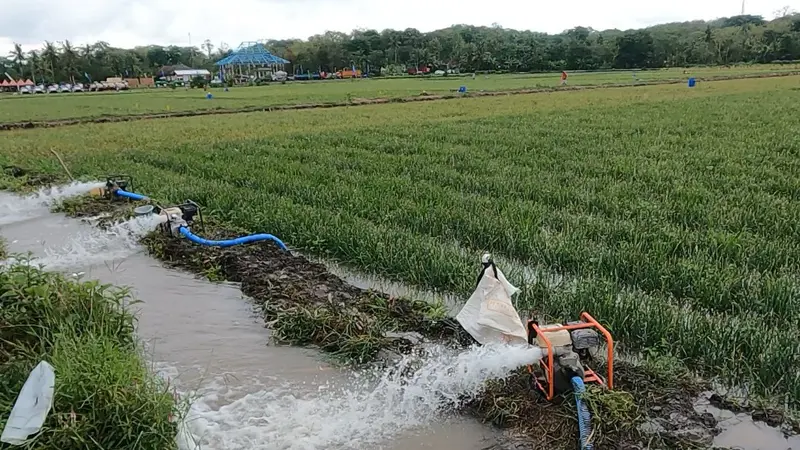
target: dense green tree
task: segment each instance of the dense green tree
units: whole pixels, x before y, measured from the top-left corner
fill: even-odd
[[[457,25],[427,33],[411,28],[403,30],[355,30],[350,33],[330,31],[301,40],[297,39],[267,41],[267,46],[277,55],[292,61],[290,71],[332,71],[353,66],[372,72],[402,73],[409,67],[426,66],[436,69],[457,69],[463,72],[482,71],[537,71],[667,67],[740,63],[764,63],[779,60],[800,60],[800,15],[785,7],[777,13],[775,20],[767,21],[760,16],[744,15],[714,20],[664,24],[640,30],[611,30],[599,31],[584,27],[576,27],[555,35],[501,28],[498,24],[488,27]],[[27,53],[18,45],[4,58],[0,58],[0,68],[13,76],[49,81],[66,81],[89,78],[99,80],[111,76],[157,75],[161,66],[178,64],[214,70],[214,62],[229,54],[230,50],[224,44],[216,48],[206,39],[201,48],[153,45],[128,49],[114,48],[104,41],[75,48],[69,41],[58,44],[46,41],[40,50]]]

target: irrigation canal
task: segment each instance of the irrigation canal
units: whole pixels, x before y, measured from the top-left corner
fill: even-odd
[[[144,253],[137,241],[155,227],[154,217],[139,218],[104,229],[48,211],[47,202],[88,190],[87,185],[66,187],[38,196],[20,197],[0,191],[0,233],[12,253],[32,253],[46,269],[131,288],[139,315],[139,332],[154,368],[192,402],[178,439],[180,450],[364,449],[395,450],[429,449],[478,450],[506,448],[507,440],[501,433],[476,422],[441,411],[442,399],[478,391],[486,379],[506,375],[511,369],[530,362],[525,351],[496,351],[485,348],[454,354],[441,350],[438,357],[423,361],[410,380],[392,373],[352,374],[333,368],[317,351],[269,344],[269,330],[235,284],[207,282],[189,274],[168,269]],[[720,432],[713,441],[716,446],[744,449],[781,448],[800,449],[800,437],[785,438],[779,430],[754,421],[750,416],[717,409],[700,399],[695,409],[712,414],[719,423]],[[454,298],[419,292],[328,263],[329,270],[353,284],[388,292],[442,300],[452,309],[456,307]]]

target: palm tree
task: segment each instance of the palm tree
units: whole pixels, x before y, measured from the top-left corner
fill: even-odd
[[[94,48],[90,43],[80,47],[79,55],[80,63],[84,73],[91,73],[92,71],[94,60]]]
[[[75,74],[77,70],[78,55],[75,50],[72,46],[69,40],[66,40],[61,44],[62,48],[62,57],[63,67],[66,72],[66,74],[70,79],[71,84],[75,84]]]
[[[36,75],[37,71],[41,68],[41,58],[39,54],[36,50],[31,50],[28,54],[27,60],[32,78],[32,80],[36,85]]]
[[[403,44],[403,40],[401,34],[393,31],[389,38],[389,45],[392,50],[394,57],[394,64],[397,65],[398,61],[399,47]]]
[[[20,44],[14,42],[14,48],[10,54],[9,53],[9,58],[14,62],[18,75],[18,77],[23,78],[24,74],[23,70],[25,61],[25,55]]]
[[[59,68],[59,57],[58,50],[52,42],[46,41],[41,54],[45,71],[48,71],[50,75],[50,82],[57,82],[56,69]]]

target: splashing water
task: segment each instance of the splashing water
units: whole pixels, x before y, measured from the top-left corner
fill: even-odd
[[[68,185],[52,187],[48,189],[44,188],[33,194],[25,196],[20,196],[5,192],[0,192],[0,225],[6,225],[39,217],[46,215],[49,211],[49,206],[56,201],[86,193],[95,188],[104,186],[103,182],[94,182],[88,183],[74,182]]]
[[[140,251],[139,240],[165,220],[160,215],[150,215],[137,217],[117,223],[104,230],[96,228],[89,228],[67,238],[61,244],[49,246],[44,249],[45,256],[31,262],[35,265],[45,267],[49,270],[58,271],[73,268],[83,268],[128,257]]]
[[[246,449],[279,449],[376,448],[379,443],[406,431],[423,428],[450,415],[463,402],[482,393],[486,380],[505,378],[518,368],[541,359],[541,351],[534,347],[498,345],[488,345],[459,352],[439,345],[429,348],[425,357],[406,356],[395,366],[378,377],[354,376],[348,386],[327,391],[321,388],[316,395],[298,396],[285,390],[269,390],[247,395],[217,409],[212,406],[219,398],[215,395],[196,400],[184,424],[186,429],[180,440],[182,450],[205,448]],[[186,430],[193,436],[187,437]]]

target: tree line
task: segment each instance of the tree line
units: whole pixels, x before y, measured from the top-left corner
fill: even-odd
[[[677,67],[800,60],[800,15],[784,7],[770,22],[760,16],[742,15],[714,20],[664,24],[636,30],[598,30],[577,26],[558,35],[502,28],[498,25],[487,27],[459,25],[427,33],[411,28],[404,30],[355,30],[349,33],[331,31],[302,40],[270,40],[265,43],[273,53],[291,61],[290,72],[330,71],[353,66],[372,73],[403,73],[407,68],[425,66],[437,69],[457,69],[463,72],[486,71],[505,71],[516,72]],[[160,46],[155,45],[125,49],[112,47],[106,41],[77,47],[68,41],[44,43],[42,48],[26,52],[18,45],[5,57],[0,56],[0,70],[16,78],[30,78],[46,81],[102,80],[111,76],[159,76],[159,67],[178,64],[214,70],[214,62],[232,52],[225,44],[217,48],[207,39],[201,47]]]

